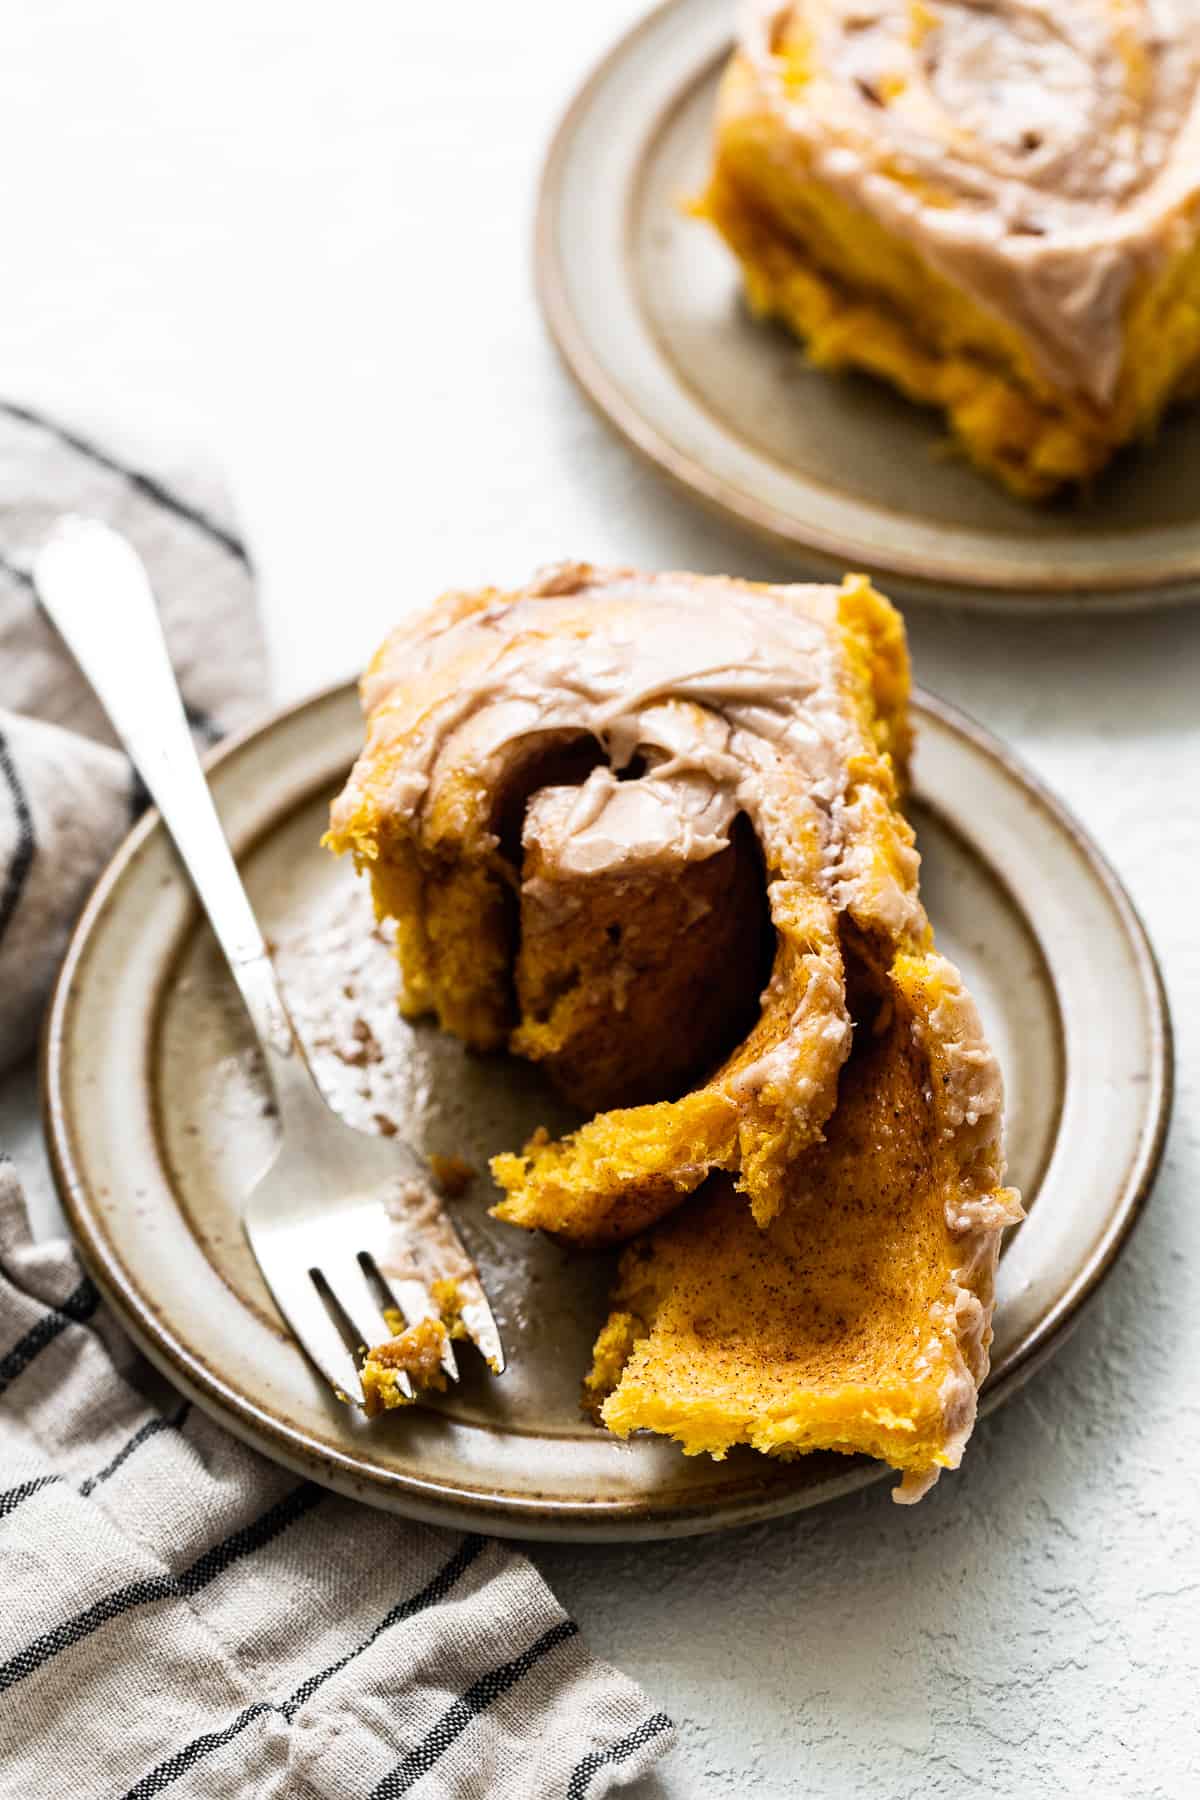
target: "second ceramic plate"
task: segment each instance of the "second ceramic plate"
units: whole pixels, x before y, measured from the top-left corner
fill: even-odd
[[[483,1172],[454,1210],[496,1305],[511,1365],[501,1380],[464,1352],[464,1382],[441,1402],[370,1423],[335,1400],[282,1325],[242,1236],[238,1204],[272,1154],[277,1125],[238,998],[158,820],[143,820],[100,883],[67,954],[46,1037],[46,1123],[61,1193],[85,1257],[131,1334],[185,1393],[266,1454],[341,1491],[419,1518],[524,1537],[648,1537],[709,1530],[801,1509],[889,1473],[867,1460],[813,1454],[784,1466],[747,1451],[718,1464],[650,1438],[621,1443],[583,1421],[578,1392],[613,1270],[609,1257],[574,1253],[491,1220],[487,1155],[520,1144],[537,1124],[567,1123],[533,1069],[506,1059],[473,1057],[430,1025],[408,1026],[395,1011],[396,968],[350,868],[318,847],[329,804],[362,740],[357,695],[348,685],[289,712],[221,752],[210,767],[213,790],[316,1070],[332,1103],[365,1128],[404,1131],[425,1149],[462,1154]],[[917,821],[926,901],[944,951],[962,965],[1007,1076],[1011,1171],[1030,1209],[1001,1261],[993,1370],[982,1404],[989,1412],[1035,1368],[1110,1268],[1153,1178],[1170,1100],[1167,1015],[1151,954],[1122,890],[1073,823],[995,743],[949,710],[925,698],[918,703]]]
[[[718,75],[731,49],[734,9],[729,0],[668,0],[621,41],[579,93],[553,142],[543,178],[537,241],[538,289],[554,338],[585,393],[632,445],[697,498],[770,540],[812,573],[868,570],[895,597],[1060,610],[1149,605],[1200,597],[1200,413],[1169,420],[1152,445],[1122,457],[1090,496],[1044,509],[1022,504],[961,461],[947,459],[942,422],[867,377],[830,374],[808,367],[792,338],[747,316],[733,259],[712,230],[685,215],[682,204],[705,184]]]

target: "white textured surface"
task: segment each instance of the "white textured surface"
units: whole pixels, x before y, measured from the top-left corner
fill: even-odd
[[[0,164],[5,170],[7,271],[0,320],[0,391],[174,446],[199,440],[232,474],[264,577],[279,691],[291,695],[352,668],[398,611],[451,583],[509,579],[563,553],[774,576],[780,565],[667,494],[590,417],[556,366],[534,308],[527,262],[532,190],[540,151],[559,103],[596,50],[639,10],[633,0],[587,8],[527,0],[418,8],[395,1],[160,7],[147,0],[47,0],[0,15]],[[910,619],[919,676],[1016,743],[1091,827],[1130,886],[1160,950],[1178,1026],[1180,1093],[1163,1179],[1129,1253],[1072,1341],[1023,1395],[980,1431],[963,1470],[912,1512],[894,1508],[881,1488],[799,1521],[679,1546],[537,1553],[595,1645],[642,1679],[681,1720],[683,1744],[642,1799],[1006,1795],[1170,1800],[1200,1792],[1195,1695],[1200,1666],[1200,1316],[1192,1288],[1200,1269],[1200,613],[1046,625],[927,614]],[[36,1166],[29,1087],[16,1082],[0,1100],[0,1128],[29,1170]]]

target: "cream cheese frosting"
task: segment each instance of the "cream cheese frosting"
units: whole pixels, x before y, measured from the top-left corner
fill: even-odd
[[[808,820],[833,864],[837,854],[828,825],[836,802],[845,800],[847,754],[857,741],[849,696],[838,679],[831,635],[839,591],[833,587],[756,589],[745,583],[555,568],[512,604],[468,614],[429,638],[398,631],[363,684],[371,728],[359,768],[374,778],[394,745],[385,812],[395,821],[416,819],[445,781],[471,772],[486,786],[499,774],[506,754],[522,741],[572,733],[594,737],[608,759],[555,822],[547,844],[563,867],[613,865],[659,852],[671,860],[714,853],[727,845],[729,823],[739,810],[747,811],[764,837],[779,838],[782,861],[790,860],[781,809],[802,788]],[[415,718],[409,702],[414,676],[434,653],[441,664],[461,662],[465,676],[453,694]],[[353,777],[332,814],[336,832],[362,801],[361,784]],[[632,781],[616,779],[637,757],[647,765]]]
[[[958,971],[932,952],[909,829],[896,814],[892,767],[878,745],[906,742],[898,707],[907,691],[907,662],[888,680],[849,625],[869,588],[852,576],[844,587],[756,585],[725,578],[651,574],[562,564],[512,595],[453,595],[391,635],[363,682],[368,742],[333,812],[331,840],[366,863],[417,856],[432,883],[426,905],[433,930],[455,905],[442,873],[457,858],[491,870],[498,859],[522,894],[518,970],[532,929],[570,938],[571,909],[599,888],[629,908],[644,903],[661,871],[672,893],[753,829],[761,851],[776,948],[757,1023],[697,1093],[730,1139],[718,1152],[705,1135],[679,1140],[690,1161],[652,1169],[645,1195],[636,1191],[640,1166],[622,1139],[636,1210],[629,1225],[620,1181],[594,1201],[579,1242],[605,1242],[652,1224],[716,1168],[737,1171],[760,1226],[780,1216],[802,1152],[821,1141],[858,1030],[868,1045],[890,1024],[921,1051],[917,1089],[953,1155],[953,1193],[934,1193],[939,1261],[931,1300],[906,1343],[909,1356],[926,1345],[925,1379],[938,1395],[940,1462],[955,1465],[974,1418],[976,1388],[986,1372],[995,1264],[1002,1228],[1020,1214],[1015,1197],[1000,1189],[1002,1080]],[[514,1207],[542,1147],[535,1143],[500,1180],[508,1195],[500,1216],[571,1235],[573,1186],[532,1219]],[[672,1099],[608,1119],[649,1115],[661,1143]],[[908,998],[863,1005],[863,969],[880,988]],[[514,1048],[542,1016],[522,1011]],[[749,1186],[750,1156],[762,1156],[760,1188]],[[453,915],[468,936],[479,912]],[[625,991],[614,981],[610,1005],[621,1011]],[[546,1154],[574,1156],[569,1139]]]
[[[832,585],[763,586],[733,579],[561,565],[510,597],[454,596],[391,635],[364,680],[368,743],[332,813],[331,842],[349,844],[368,862],[389,833],[422,843],[435,858],[437,832],[469,833],[476,856],[496,855],[507,794],[523,797],[523,849],[536,849],[536,913],[550,919],[573,878],[671,872],[725,850],[737,816],[748,818],[765,862],[767,909],[777,937],[775,958],[760,1000],[760,1041],[743,1049],[730,1104],[765,1116],[783,1108],[762,1166],[741,1164],[759,1217],[779,1207],[783,1146],[828,1115],[851,1040],[838,938],[840,915],[849,912],[864,930],[924,932],[928,927],[916,886],[917,857],[891,809],[891,781],[865,733],[837,622],[843,593]],[[604,765],[568,792],[543,772],[541,757],[590,740]],[[859,858],[865,808],[873,808],[870,858]],[[832,1006],[838,1029],[824,1030]],[[803,1089],[803,1107],[786,1097]]]
[[[362,805],[365,777],[388,771],[384,814],[397,824],[417,820],[447,780],[471,778],[490,788],[522,744],[583,735],[596,739],[607,761],[565,799],[534,795],[525,826],[542,848],[543,869],[566,874],[699,860],[728,847],[730,824],[740,811],[750,817],[775,876],[768,893],[773,917],[797,900],[796,883],[816,886],[844,908],[860,903],[889,930],[922,930],[926,919],[916,894],[917,853],[900,847],[898,877],[866,880],[856,861],[849,761],[861,738],[836,651],[836,586],[766,587],[730,579],[638,574],[563,564],[547,571],[519,598],[439,622],[436,631],[398,629],[363,681],[364,703],[370,720],[367,745],[331,817],[336,836]],[[423,711],[413,709],[414,677],[433,662],[463,669],[452,694]]]
[[[818,179],[872,214],[944,275],[1021,333],[1045,378],[1105,406],[1112,400],[1122,366],[1124,309],[1134,281],[1190,241],[1200,189],[1200,5],[1194,0],[954,0],[745,0],[741,48],[756,73],[760,95]]]

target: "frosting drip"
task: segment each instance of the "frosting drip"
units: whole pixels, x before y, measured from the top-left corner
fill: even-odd
[[[1200,9],[1194,0],[839,0],[749,0],[742,46],[756,72],[764,100],[820,177],[912,244],[933,266],[1023,333],[1044,375],[1105,405],[1112,399],[1121,368],[1123,311],[1133,280],[1175,249],[1200,192]]]

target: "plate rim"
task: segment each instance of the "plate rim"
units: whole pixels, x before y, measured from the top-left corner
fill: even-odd
[[[841,574],[846,567],[863,568],[910,602],[1059,617],[1073,613],[1144,611],[1200,601],[1200,551],[1189,569],[1141,573],[1135,582],[1126,574],[1084,580],[1050,572],[1002,584],[964,560],[945,564],[940,575],[924,573],[925,558],[893,553],[890,561],[862,557],[848,536],[813,525],[792,524],[773,507],[759,502],[670,442],[623,392],[593,348],[569,298],[565,267],[557,242],[556,221],[564,171],[580,121],[608,76],[666,16],[696,0],[658,0],[592,62],[554,124],[540,167],[533,227],[533,282],[545,326],[560,361],[591,410],[649,467],[708,513],[793,559],[802,556],[813,571]],[[644,173],[646,149],[658,139],[663,122],[680,103],[682,82],[644,125],[636,176]],[[729,50],[736,44],[736,33],[730,28]]]
[[[625,1541],[697,1534],[795,1513],[888,1477],[887,1466],[855,1458],[824,1487],[818,1501],[787,1491],[726,1502],[715,1518],[712,1493],[691,1504],[675,1497],[655,1508],[652,1498],[579,1501],[454,1489],[411,1473],[380,1473],[282,1423],[193,1354],[142,1296],[90,1215],[101,1212],[74,1157],[66,1038],[75,984],[93,932],[102,920],[129,865],[162,822],[152,806],[131,829],[109,860],[73,929],[46,1013],[39,1054],[42,1121],[52,1174],[77,1249],[121,1324],[154,1366],[225,1429],[272,1460],[351,1498],[444,1527],[482,1529],[499,1536],[577,1541]],[[997,763],[1065,834],[1118,916],[1137,971],[1149,1029],[1146,1103],[1136,1145],[1113,1203],[1109,1228],[1069,1284],[1015,1348],[1003,1377],[987,1383],[980,1397],[981,1418],[1002,1404],[1061,1346],[1109,1275],[1146,1207],[1162,1160],[1174,1096],[1173,1032],[1167,992],[1149,935],[1123,883],[1079,821],[1018,755],[961,710],[924,689],[913,689],[912,704],[918,727],[923,713]],[[218,769],[250,744],[346,696],[356,684],[342,679],[268,713],[225,739],[202,759],[207,771]]]

